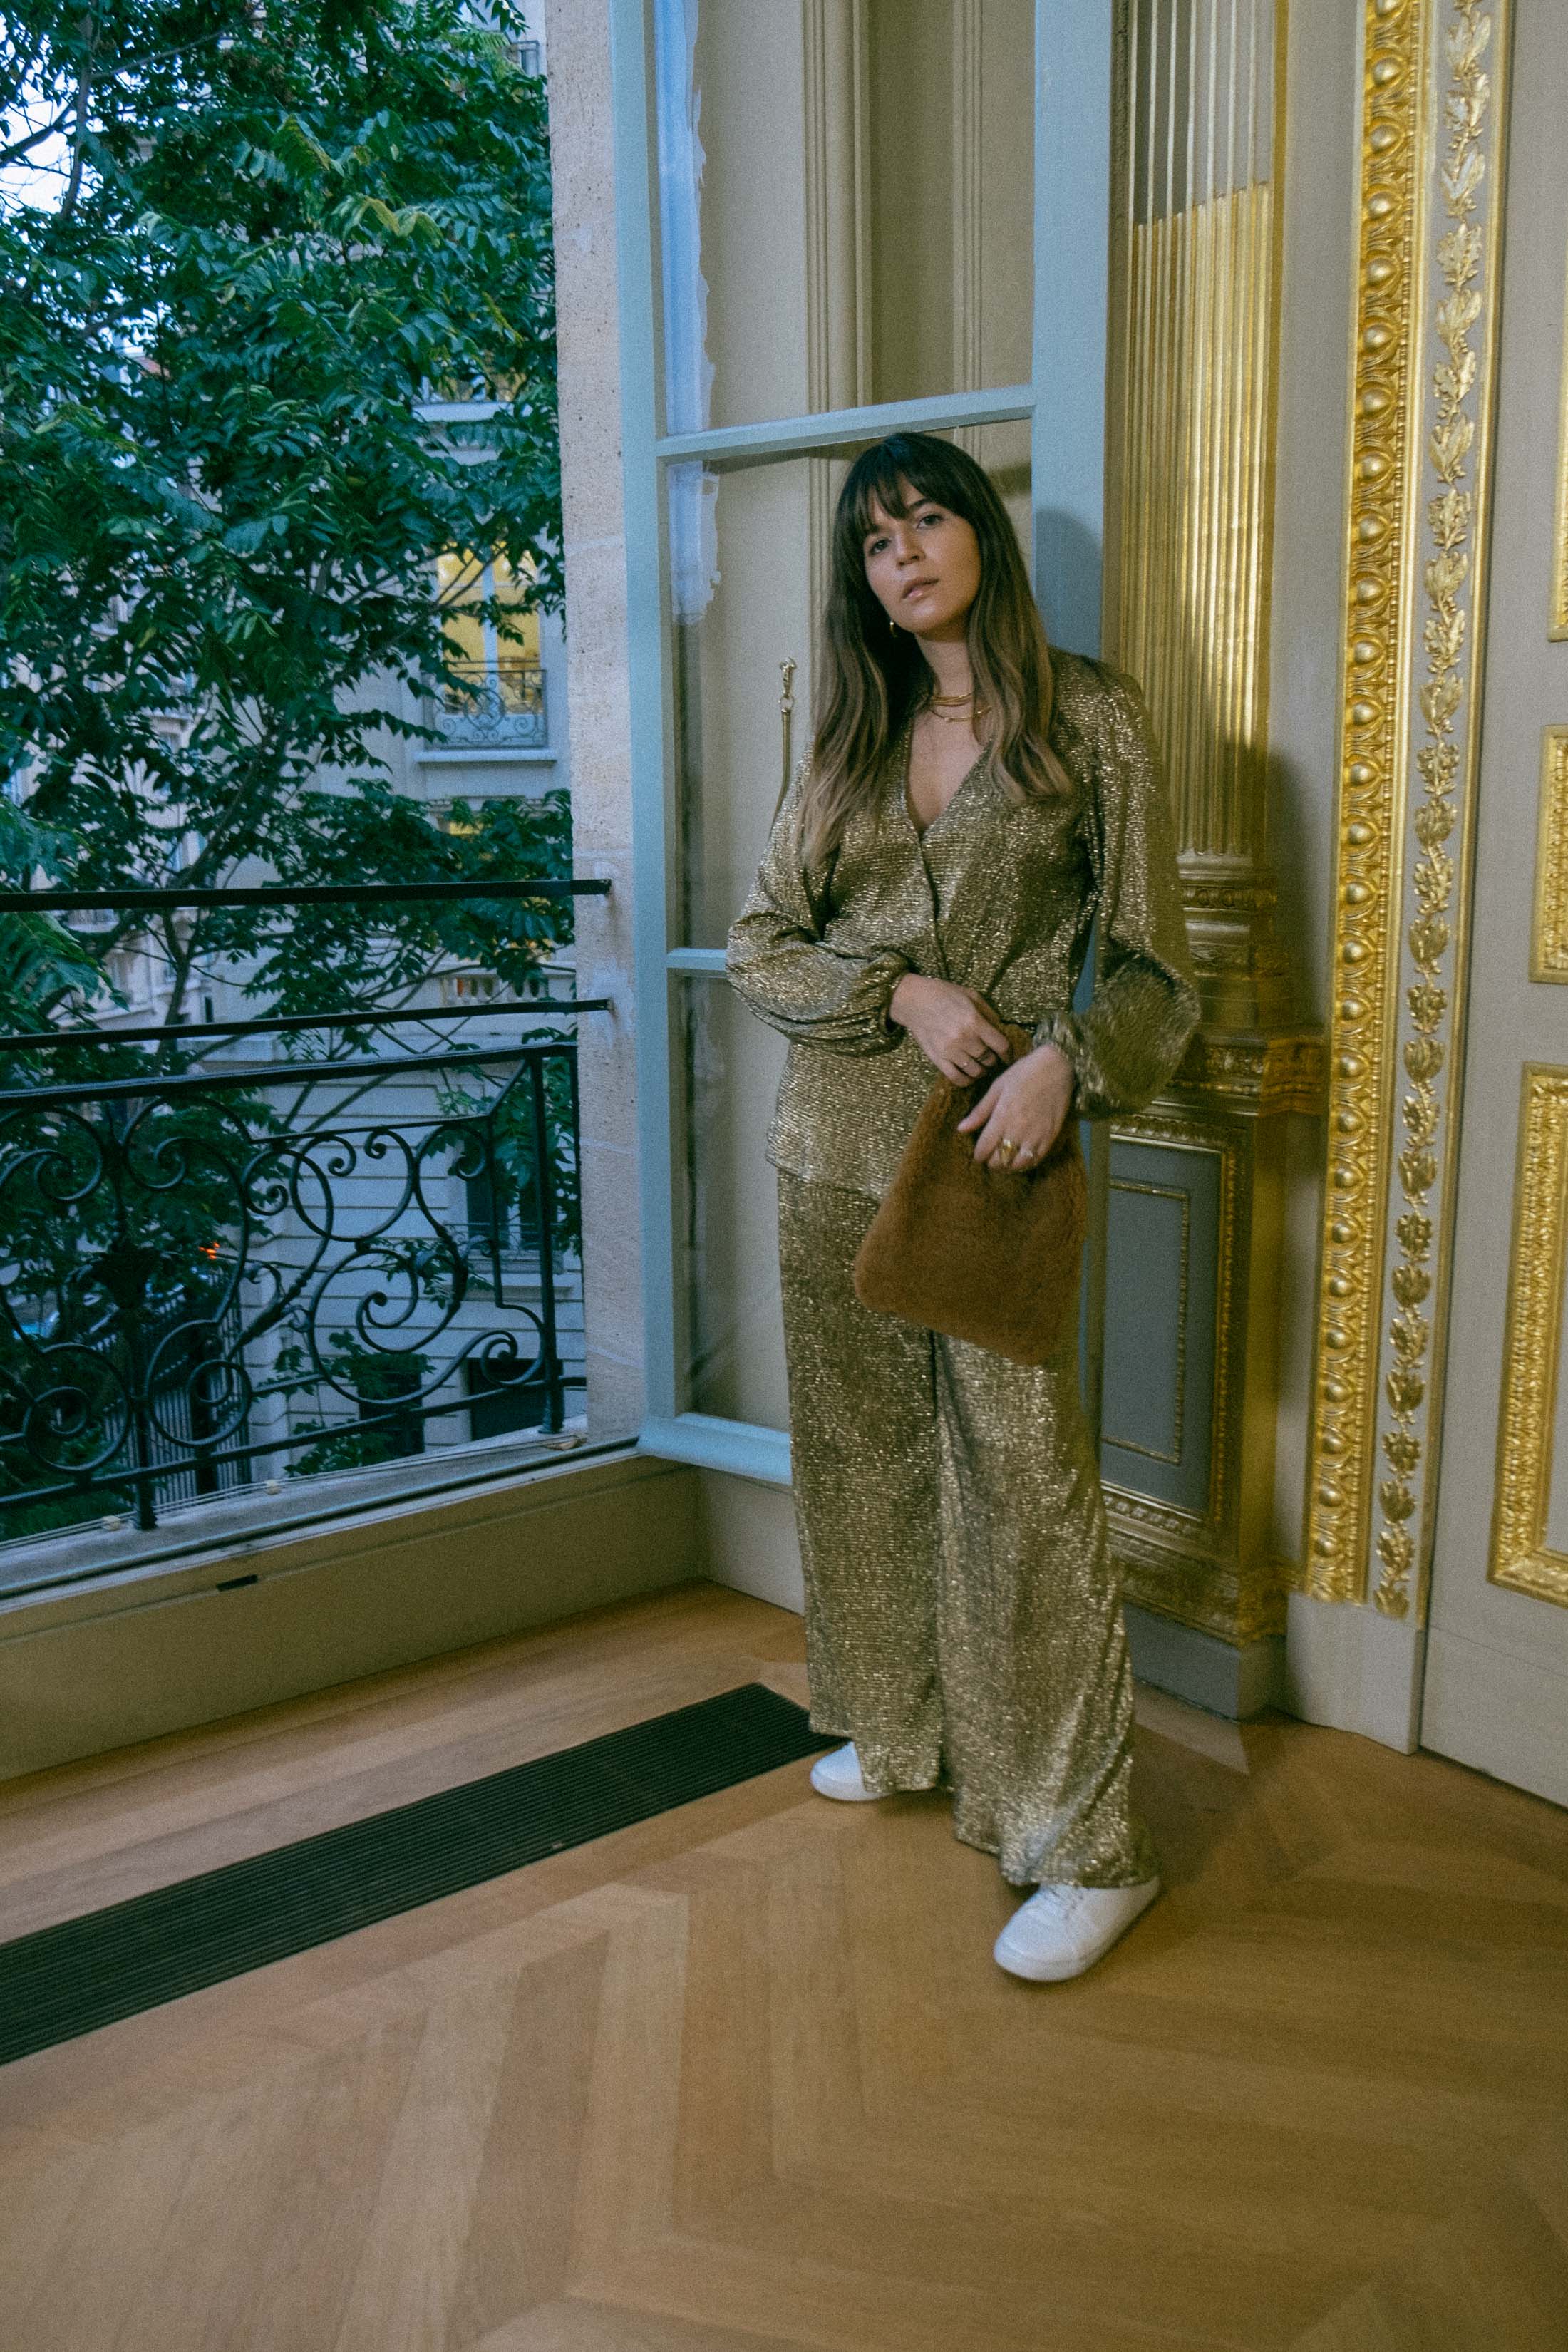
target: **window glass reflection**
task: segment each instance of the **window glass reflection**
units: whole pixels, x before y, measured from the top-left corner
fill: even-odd
[[[677,1229],[687,1409],[779,1430],[788,1427],[777,1258],[776,1185],[763,1149],[784,1059],[784,1042],[752,1016],[721,979],[681,982],[679,1027],[688,1151]]]
[[[667,426],[670,432],[1025,382],[1032,371],[1033,0],[655,0]]]
[[[706,473],[695,464],[669,469],[669,523],[675,595],[676,744],[680,819],[682,945],[721,948],[760,863],[785,772],[780,665],[794,661],[791,761],[810,747],[816,623],[826,585],[835,499],[851,457],[835,455]],[[1031,520],[1027,424],[1020,422],[968,430],[957,436],[994,478],[1029,561]]]

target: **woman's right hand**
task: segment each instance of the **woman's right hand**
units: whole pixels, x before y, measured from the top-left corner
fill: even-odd
[[[944,1078],[956,1085],[966,1085],[1010,1057],[1010,1047],[992,1009],[977,992],[958,984],[909,971],[899,980],[889,1004],[889,1019],[908,1031],[925,1055]]]

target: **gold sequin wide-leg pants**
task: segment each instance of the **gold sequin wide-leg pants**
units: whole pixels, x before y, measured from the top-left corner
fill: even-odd
[[[867,1784],[880,1793],[952,1785],[957,1836],[996,1855],[1010,1883],[1066,1882],[1104,1886],[1140,1883],[1156,1868],[1148,1833],[1131,1810],[1131,1685],[1117,1579],[1109,1561],[1103,1506],[1070,1340],[1048,1365],[1033,1370],[862,1307],[852,1290],[851,1261],[877,1205],[868,1195],[780,1173],[780,1247],[796,1506],[805,1577],[813,1725],[855,1742]]]

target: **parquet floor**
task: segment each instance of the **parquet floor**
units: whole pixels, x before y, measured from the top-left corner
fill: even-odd
[[[996,1971],[988,1947],[1011,1902],[988,1860],[954,1843],[940,1798],[847,1809],[813,1798],[800,1765],[0,2073],[0,2343],[6,2352],[1562,2352],[1568,2344],[1568,1815],[1444,1763],[1279,1720],[1238,1731],[1150,1696],[1141,1738],[1142,1796],[1161,1840],[1169,1893],[1100,1970],[1074,1986],[1031,1989]],[[735,1594],[700,1586],[0,1790],[0,1905],[7,1935],[757,1677],[801,1695],[796,1621]]]

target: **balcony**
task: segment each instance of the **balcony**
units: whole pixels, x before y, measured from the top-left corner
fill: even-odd
[[[489,661],[453,659],[448,662],[447,689],[434,719],[447,747],[452,750],[542,750],[549,745],[545,670],[537,664],[502,659]]]
[[[120,1564],[171,1517],[240,1505],[260,1524],[284,1496],[395,1465],[391,1476],[459,1465],[521,1435],[561,1433],[584,1391],[575,1020],[602,1003],[542,998],[295,1014],[174,1029],[77,1030],[0,1040],[11,1066],[59,1050],[114,1056],[115,1075],[0,1091],[0,1590],[30,1591]],[[410,896],[594,891],[603,884],[535,881],[422,885]],[[123,1075],[126,1048],[148,1048],[146,1070]]]

